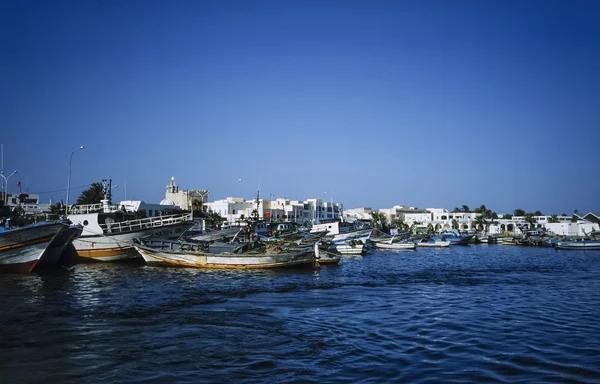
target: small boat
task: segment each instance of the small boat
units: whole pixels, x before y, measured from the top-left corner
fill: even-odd
[[[451,245],[468,245],[470,241],[474,235],[462,235],[456,231],[454,232],[448,232],[438,235],[433,236],[434,240],[445,241],[449,241]]]
[[[419,247],[449,247],[450,245],[450,241],[432,240],[428,241],[416,242],[416,246]]]
[[[344,255],[359,255],[367,253],[366,241],[370,238],[372,232],[372,228],[361,228],[352,223],[333,221],[331,222],[326,222],[313,225],[310,232],[314,234],[326,231],[326,235],[325,240],[329,240],[331,246],[337,252]]]
[[[377,249],[394,250],[412,250],[416,249],[416,244],[413,242],[393,242],[393,238],[389,241],[382,242],[382,241],[377,242],[373,242],[373,246]]]
[[[258,241],[244,242],[212,243],[204,242],[196,243],[157,239],[135,239],[135,248],[142,256],[146,263],[151,264],[204,268],[258,269],[306,266],[313,266],[315,262],[315,254],[313,246],[295,247],[284,248],[280,244],[266,245]]]
[[[600,240],[594,240],[586,239],[584,240],[562,241],[558,241],[555,246],[556,249],[565,250],[600,250]]]
[[[71,226],[62,222],[44,222],[7,230],[0,228],[0,271],[26,273],[32,272],[40,263],[51,264],[55,264],[59,263],[64,250],[71,245],[74,239],[82,232],[82,226]]]

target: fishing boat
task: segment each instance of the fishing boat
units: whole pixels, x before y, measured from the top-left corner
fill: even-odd
[[[432,237],[436,240],[443,241],[449,241],[451,245],[468,245],[471,239],[475,235],[471,234],[461,234],[456,231],[452,232],[446,232]]]
[[[157,239],[135,239],[135,248],[142,256],[146,263],[167,266],[177,266],[203,268],[238,269],[260,269],[305,266],[313,266],[315,262],[315,254],[313,246],[283,248],[279,245],[273,246],[268,246],[259,241],[219,243],[200,242],[196,243]]]
[[[585,240],[562,241],[558,241],[555,246],[556,249],[565,250],[600,250],[600,240],[583,239]]]
[[[412,250],[416,249],[416,244],[413,242],[394,242],[389,241],[385,242],[373,242],[373,246],[377,249],[392,250]]]
[[[120,207],[111,203],[111,187],[104,179],[103,184],[104,199],[99,204],[83,205],[75,205],[69,209],[68,219],[75,224],[83,225],[83,232],[73,243],[78,255],[82,260],[93,261],[113,261],[130,259],[140,257],[133,244],[133,239],[145,237],[177,238],[193,225],[192,213],[176,214],[144,218],[136,218],[135,213],[126,211],[124,207]]]
[[[35,268],[43,263],[48,264],[57,264],[60,260],[64,250],[71,245],[74,239],[82,232],[82,226],[71,226],[63,222],[44,222],[13,229],[0,228],[0,271],[5,272],[11,272],[28,273],[34,271]]]
[[[321,233],[326,231],[326,235],[324,241],[328,241],[331,248],[332,248],[337,252],[344,255],[358,255],[365,254],[367,250],[366,243],[370,237],[372,232],[372,228],[360,228],[351,223],[345,222],[334,221],[330,222],[325,222],[313,225],[310,232],[313,233]]]
[[[417,242],[415,243],[417,247],[449,247],[450,243],[449,241],[433,240],[433,239],[428,241],[426,240],[420,241],[422,242]]]

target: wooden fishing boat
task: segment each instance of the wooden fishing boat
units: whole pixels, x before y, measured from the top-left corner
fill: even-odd
[[[393,242],[390,241],[386,242],[373,242],[373,244],[376,249],[395,250],[412,250],[416,249],[416,244],[413,242]]]
[[[32,272],[40,262],[48,264],[55,264],[59,262],[63,252],[82,231],[82,226],[71,226],[62,222],[43,222],[14,229],[6,230],[2,229],[0,233],[0,271],[5,272],[12,272],[25,273]]]
[[[586,239],[584,240],[562,241],[558,241],[555,246],[556,249],[563,250],[600,250],[600,241],[596,240]]]
[[[418,242],[417,241],[416,246],[421,247],[449,247],[451,242],[447,241],[443,241],[439,240],[439,241],[434,240],[432,241],[426,241]]]
[[[315,262],[315,255],[313,246],[296,247],[292,246],[286,248],[278,244],[272,245],[266,245],[260,242],[246,242],[212,243],[204,242],[196,243],[157,239],[135,239],[135,248],[142,256],[146,263],[170,266],[178,266],[204,268],[260,269],[305,266],[313,266]]]

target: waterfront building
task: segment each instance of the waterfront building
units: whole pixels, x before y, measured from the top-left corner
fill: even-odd
[[[360,208],[356,208],[344,210],[343,215],[343,219],[347,221],[364,220],[372,220],[372,214],[373,210],[369,207],[362,207]]]
[[[50,212],[50,203],[40,203],[39,198],[39,194],[33,194],[25,193],[15,194],[7,193],[6,196],[8,209],[12,211],[16,209],[21,209],[26,218],[35,219],[41,219],[45,220]]]
[[[292,221],[301,224],[318,223],[325,220],[334,220],[342,218],[343,205],[339,203],[327,202],[320,199],[308,199],[304,201],[291,200],[286,198],[266,199],[259,199],[257,204],[256,199],[248,200],[236,197],[229,197],[223,200],[218,200],[211,202],[205,204],[211,211],[217,213],[232,223],[252,217],[253,212],[256,211],[259,219],[274,221]]]
[[[166,188],[165,200],[167,200],[166,204],[170,201],[174,205],[179,207],[183,210],[192,210],[194,200],[200,202],[200,204],[204,205],[208,202],[208,198],[209,190],[199,190],[195,189],[187,190],[179,190],[179,188],[176,184],[173,176]]]

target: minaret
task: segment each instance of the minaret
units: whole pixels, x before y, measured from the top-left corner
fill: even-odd
[[[178,187],[175,183],[175,178],[173,177],[171,177],[169,185],[167,185],[167,193],[171,193],[174,194],[178,193]]]

